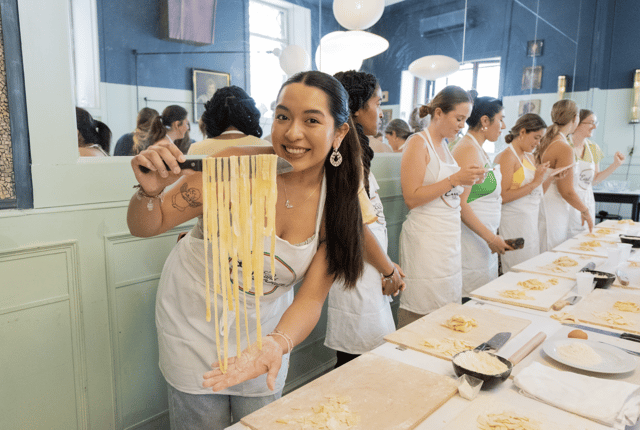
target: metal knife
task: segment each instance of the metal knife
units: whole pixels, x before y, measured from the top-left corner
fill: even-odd
[[[640,335],[633,334],[629,333],[619,333],[592,327],[578,324],[562,323],[565,325],[584,330],[619,338],[636,342],[640,342]]]
[[[477,351],[494,350],[496,351],[508,341],[511,335],[511,332],[502,332],[495,335],[490,339],[486,342],[479,345],[473,350]]]
[[[581,297],[579,296],[572,296],[565,299],[561,299],[552,305],[552,309],[556,311],[558,311],[568,305],[573,305],[580,301]]]
[[[203,158],[196,158],[192,159],[188,159],[184,162],[178,162],[179,167],[182,169],[189,169],[201,172],[203,168]],[[281,157],[278,157],[277,162],[277,175],[289,172],[293,170],[293,166],[288,161]],[[147,173],[151,170],[144,166],[139,166],[141,172]],[[165,163],[166,168],[170,171],[169,166]]]

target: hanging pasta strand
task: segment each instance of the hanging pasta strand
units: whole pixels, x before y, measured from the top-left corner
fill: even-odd
[[[247,310],[247,296],[252,290],[255,298],[257,344],[262,347],[262,332],[260,320],[260,298],[263,294],[263,282],[265,253],[264,248],[266,235],[271,237],[270,260],[272,278],[275,278],[275,204],[277,200],[276,170],[277,155],[260,155],[259,156],[204,159],[203,167],[203,216],[205,247],[206,288],[205,293],[207,322],[211,319],[210,283],[213,277],[216,347],[220,369],[225,374],[228,367],[230,325],[228,312],[235,312],[235,323],[237,356],[241,356],[240,283],[238,265],[242,261],[242,276],[244,317],[247,345],[251,344]],[[222,315],[220,319],[218,305],[218,295],[221,299]]]

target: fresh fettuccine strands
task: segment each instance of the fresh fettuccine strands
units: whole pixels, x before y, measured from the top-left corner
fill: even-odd
[[[245,332],[248,346],[250,345],[246,297],[252,290],[255,297],[257,343],[260,348],[262,335],[260,320],[259,297],[263,295],[264,251],[265,237],[270,236],[271,274],[275,278],[275,209],[277,197],[276,171],[277,165],[277,155],[257,155],[251,156],[220,158],[208,158],[203,160],[203,214],[206,280],[205,296],[206,302],[206,320],[211,321],[211,283],[215,294],[213,298],[216,338],[216,347],[221,370],[224,374],[228,368],[229,340],[228,312],[235,312],[235,322],[237,357],[241,355],[241,329],[240,288],[238,264],[242,261],[242,277]],[[218,315],[218,298],[222,300],[222,316]],[[220,337],[220,322],[223,335],[222,344]]]

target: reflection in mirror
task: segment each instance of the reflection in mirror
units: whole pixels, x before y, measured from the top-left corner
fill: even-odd
[[[455,83],[469,89],[476,88],[481,95],[494,95],[504,98],[507,126],[514,124],[521,106],[534,106],[545,118],[557,96],[557,80],[559,75],[567,76],[567,98],[576,98],[589,87],[588,75],[596,2],[584,0],[569,0],[560,6],[551,0],[499,0],[491,2],[491,8],[483,0],[409,0],[399,1],[387,0],[383,15],[375,25],[365,31],[381,36],[389,42],[389,49],[364,61],[360,69],[377,75],[384,95],[385,121],[397,118],[408,120],[413,107],[423,103],[442,86]],[[116,140],[136,129],[136,118],[141,108],[148,107],[161,112],[167,105],[176,104],[187,109],[191,127],[191,137],[197,141],[202,139],[195,122],[193,95],[193,70],[229,73],[231,84],[247,89],[262,112],[262,126],[268,136],[273,113],[271,106],[280,85],[287,76],[277,59],[287,46],[300,45],[309,56],[311,67],[316,68],[315,54],[321,37],[332,32],[345,30],[333,16],[332,0],[247,0],[240,2],[211,2],[215,21],[214,44],[200,46],[163,38],[163,9],[154,4],[143,5],[122,0],[72,0],[73,3],[94,4],[100,70],[98,106],[87,108],[93,116],[109,125]],[[449,56],[464,63],[456,74],[433,82],[414,78],[408,71],[409,64],[420,57],[437,54]],[[82,22],[81,16],[74,16],[74,23]]]

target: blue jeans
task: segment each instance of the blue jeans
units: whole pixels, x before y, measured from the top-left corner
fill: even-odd
[[[212,394],[190,394],[179,391],[168,384],[168,398],[171,430],[222,430],[237,422],[243,417],[280,398],[282,394],[281,391],[268,396],[252,397]]]

